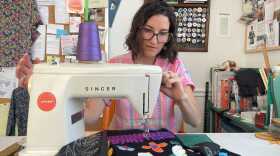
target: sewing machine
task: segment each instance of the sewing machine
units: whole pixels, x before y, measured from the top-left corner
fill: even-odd
[[[30,97],[28,123],[26,148],[20,152],[21,156],[55,155],[61,147],[77,139],[85,136],[84,123],[82,112],[83,108],[83,99],[90,97],[128,98],[140,115],[140,116],[150,118],[157,100],[161,83],[162,73],[161,68],[156,66],[142,65],[108,64],[63,64],[55,65],[39,64],[34,66],[33,74],[29,82],[29,89]]]

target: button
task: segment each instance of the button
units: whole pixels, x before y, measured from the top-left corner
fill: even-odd
[[[201,25],[202,28],[205,28],[205,24],[203,22]]]
[[[206,7],[205,9],[204,7],[202,10],[203,13],[206,13],[207,11]]]
[[[202,21],[204,24],[206,22],[206,18],[202,18],[201,22]]]
[[[183,8],[179,8],[178,11],[180,14],[183,10]]]
[[[177,32],[181,32],[183,29],[180,27],[178,27],[177,30]]]
[[[196,33],[192,33],[192,37],[194,38],[198,35]]]
[[[186,37],[182,38],[182,42],[185,43],[186,42],[186,38],[184,38]]]
[[[197,27],[197,23],[193,23],[193,25],[192,23],[193,27]]]
[[[206,34],[204,33],[202,33],[201,36],[203,38],[205,38]]]
[[[196,44],[197,40],[196,42],[196,39],[192,39],[192,43],[195,44]]]
[[[177,43],[180,43],[181,42],[181,38],[177,38]]]
[[[197,12],[197,8],[193,8],[193,11],[194,13]]]
[[[177,37],[180,37],[178,38],[182,37],[182,33],[177,33]]]

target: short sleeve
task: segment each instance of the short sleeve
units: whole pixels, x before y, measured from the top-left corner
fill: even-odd
[[[193,90],[195,89],[195,85],[191,78],[190,72],[186,69],[184,64],[182,60],[178,58],[178,59],[175,60],[174,64],[176,68],[175,71],[181,78],[181,81],[185,87],[186,86],[189,85],[192,89]]]

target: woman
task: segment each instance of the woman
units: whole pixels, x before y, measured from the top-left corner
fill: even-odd
[[[194,85],[187,72],[181,60],[177,57],[177,53],[173,36],[175,35],[175,25],[176,21],[172,9],[165,2],[159,1],[155,1],[153,2],[144,4],[137,12],[134,17],[130,31],[126,40],[126,44],[128,48],[129,52],[126,54],[110,59],[109,63],[143,64],[148,65],[156,65],[161,67],[164,72],[163,77],[160,95],[152,116],[152,119],[148,121],[147,126],[152,129],[166,128],[174,132],[178,131],[176,124],[174,110],[174,106],[177,105],[182,113],[184,121],[196,127],[199,125],[201,120],[200,111],[194,97],[193,93]],[[144,128],[143,122],[139,115],[129,103],[130,102],[126,99],[117,100],[116,111],[110,127],[113,129],[121,129]],[[104,107],[97,107],[95,100],[88,100],[85,114],[88,122],[95,122]],[[27,60],[29,56],[24,56],[21,60],[17,68],[17,74],[19,78],[26,77],[30,77],[32,68],[31,63]],[[21,79],[24,83],[26,80]]]

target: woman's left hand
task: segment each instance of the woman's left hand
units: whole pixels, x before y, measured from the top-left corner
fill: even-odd
[[[163,75],[162,80],[162,84],[160,89],[163,93],[172,98],[176,101],[178,102],[178,101],[182,100],[182,98],[186,97],[186,93],[184,91],[184,86],[182,85],[180,77],[175,73],[171,71],[167,71],[169,72],[164,72]]]

